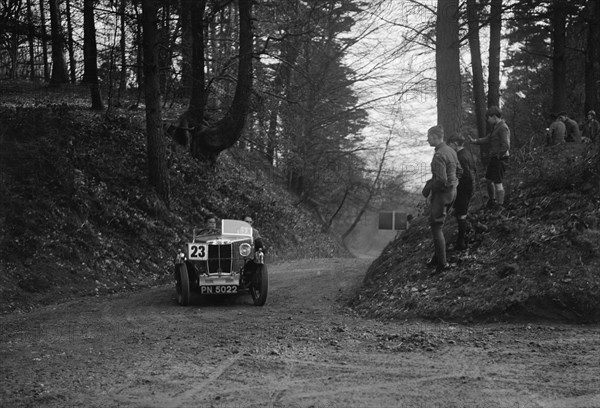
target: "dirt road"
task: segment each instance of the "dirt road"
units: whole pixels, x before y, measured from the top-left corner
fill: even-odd
[[[416,407],[600,407],[600,327],[539,324],[489,325],[468,325],[394,322],[390,323],[361,319],[343,304],[361,280],[367,266],[366,261],[340,259],[336,260],[312,260],[270,265],[270,294],[265,307],[253,307],[249,294],[244,297],[196,299],[192,307],[177,306],[174,288],[170,285],[126,295],[87,298],[22,314],[0,316],[0,407],[13,407]]]

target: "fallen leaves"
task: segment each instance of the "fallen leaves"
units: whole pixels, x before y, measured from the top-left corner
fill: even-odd
[[[454,265],[450,271],[432,277],[425,265],[433,246],[425,218],[416,218],[410,230],[388,247],[374,263],[367,274],[366,285],[353,305],[362,315],[372,315],[382,318],[404,318],[413,316],[461,321],[465,319],[504,320],[529,311],[535,313],[544,308],[548,310],[544,317],[553,316],[558,319],[571,318],[578,321],[600,321],[599,273],[600,267],[600,187],[597,177],[581,169],[589,164],[590,158],[573,147],[578,157],[556,158],[547,156],[559,152],[539,150],[527,156],[534,162],[512,164],[506,185],[520,186],[509,192],[510,198],[505,208],[497,210],[474,209],[470,215],[469,250],[461,252],[453,251],[451,244],[455,236],[456,224],[453,218],[448,217],[444,230],[448,246],[448,259]],[[587,184],[588,188],[578,190],[577,183]],[[542,166],[544,171],[531,171],[537,165]],[[563,163],[564,167],[558,167],[555,163]],[[590,189],[590,184],[599,186]]]

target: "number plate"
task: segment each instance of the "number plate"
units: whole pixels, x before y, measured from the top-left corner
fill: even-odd
[[[214,286],[200,286],[201,294],[237,294],[237,289],[239,288],[235,285],[216,285]]]
[[[188,260],[208,260],[208,245],[206,244],[188,243]]]

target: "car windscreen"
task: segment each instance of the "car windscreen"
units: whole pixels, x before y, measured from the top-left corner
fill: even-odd
[[[222,234],[227,235],[245,237],[252,237],[252,227],[247,222],[239,220],[222,220]]]

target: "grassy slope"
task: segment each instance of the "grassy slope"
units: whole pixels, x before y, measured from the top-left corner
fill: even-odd
[[[203,169],[177,144],[168,142],[172,196],[171,209],[165,208],[147,185],[143,111],[114,112],[107,118],[70,101],[69,105],[64,104],[25,106],[21,103],[0,106],[0,311],[25,310],[38,305],[78,296],[117,292],[170,281],[174,253],[191,235],[191,228],[201,225],[204,216],[211,212],[222,218],[239,218],[251,213],[270,247],[271,261],[283,258],[345,256],[331,238],[314,232],[320,230],[309,213],[294,205],[294,198],[276,183],[272,174],[262,171],[258,158],[250,159],[248,151],[235,150],[223,155],[215,169]]]
[[[600,206],[600,158],[584,146],[569,145],[565,147],[538,149],[517,155],[511,166],[507,181],[510,197],[505,210],[492,212],[477,208],[483,200],[477,197],[473,200],[471,220],[473,226],[470,251],[449,253],[454,269],[442,275],[432,276],[425,263],[433,248],[428,225],[424,217],[418,218],[412,228],[386,248],[367,273],[364,287],[354,300],[354,306],[364,315],[399,319],[411,317],[438,318],[456,321],[529,319],[534,318],[571,321],[600,321]],[[450,248],[455,236],[456,222],[450,217],[444,230]]]

